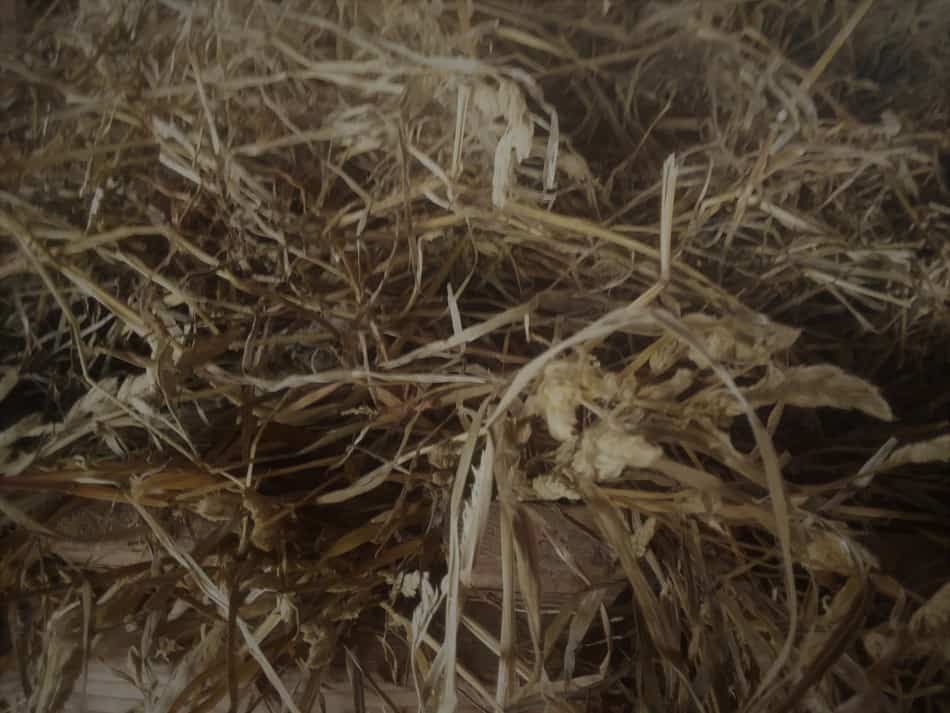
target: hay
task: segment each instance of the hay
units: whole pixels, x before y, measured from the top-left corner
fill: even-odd
[[[624,710],[903,710],[947,700],[947,566],[921,577],[901,561],[924,549],[947,563],[947,443],[945,349],[950,337],[950,274],[947,139],[950,16],[941,2],[887,2],[506,2],[211,2],[83,0],[24,10],[0,60],[0,263],[2,591],[10,640],[2,654],[34,710],[55,710],[72,688],[83,692],[90,660],[120,656],[148,711],[246,709],[271,700],[291,711],[311,710],[336,670],[345,669],[357,711],[391,683],[410,688],[425,710]],[[615,560],[621,583],[595,580],[533,503],[584,511],[585,531]],[[538,542],[550,542],[580,590],[554,608],[547,605]],[[488,518],[498,525],[493,594],[472,586]],[[369,667],[366,641],[383,651],[384,666]],[[173,672],[161,691],[154,672],[169,663]]]

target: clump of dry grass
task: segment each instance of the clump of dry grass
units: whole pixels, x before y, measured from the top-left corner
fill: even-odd
[[[806,2],[556,3],[543,9],[517,2],[203,3],[86,0],[25,19],[17,53],[0,58],[0,229],[3,356],[0,461],[5,540],[1,581],[11,642],[5,654],[35,710],[54,710],[95,657],[121,654],[148,710],[245,710],[259,695],[307,711],[341,665],[358,697],[381,690],[354,642],[380,634],[391,678],[414,690],[419,705],[444,712],[467,700],[484,710],[617,708],[787,710],[907,709],[946,697],[947,571],[920,580],[899,566],[902,540],[947,557],[946,485],[937,475],[950,455],[942,406],[904,399],[909,360],[931,361],[949,333],[945,97],[935,85],[926,107],[871,105],[891,79],[873,60],[883,2]],[[616,559],[627,589],[593,580],[563,547],[564,572],[585,584],[574,602],[550,611],[534,547],[558,536],[523,505],[535,500],[586,511],[593,534]],[[502,583],[495,622],[473,616],[472,568],[492,502],[500,509]],[[460,637],[472,634],[494,658],[486,675]],[[941,47],[922,41],[911,53],[947,70]],[[156,688],[158,663],[174,664],[169,684]],[[76,540],[97,546],[97,560],[76,555]],[[92,500],[117,504],[116,516],[95,514]],[[137,555],[109,559],[109,543]]]

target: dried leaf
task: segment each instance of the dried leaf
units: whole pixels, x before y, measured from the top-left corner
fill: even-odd
[[[606,423],[602,422],[585,430],[580,440],[580,445],[572,461],[573,471],[581,477],[592,478],[598,481],[610,481],[618,479],[627,467],[644,469],[652,466],[663,456],[663,449],[647,440],[643,436],[626,432]]]
[[[501,80],[495,101],[490,101],[476,93],[476,102],[481,106],[495,110],[506,118],[507,124],[505,131],[499,140],[495,151],[492,184],[492,204],[501,209],[506,204],[515,165],[527,159],[531,149],[534,131],[534,124],[528,112],[524,97],[519,87],[511,81]]]
[[[419,591],[422,579],[422,572],[416,570],[406,573],[400,573],[395,583],[395,587],[401,595],[406,598],[414,598]]]
[[[845,410],[857,410],[885,421],[892,421],[894,417],[890,407],[881,395],[878,389],[858,377],[850,375],[833,365],[819,365],[793,368],[782,371],[772,370],[759,384],[744,391],[746,398],[754,405],[766,405],[781,401],[790,405],[808,408],[823,407],[832,407]]]
[[[557,440],[565,441],[573,437],[576,425],[576,411],[582,398],[581,388],[576,377],[576,366],[567,362],[553,362],[545,368],[543,378],[536,393],[528,405],[529,412],[538,412],[544,416],[549,431]]]
[[[800,336],[800,331],[771,321],[761,315],[750,315],[746,318],[731,317],[719,318],[704,314],[693,314],[683,317],[683,324],[691,333],[695,341],[691,346],[690,359],[702,367],[708,362],[703,353],[716,362],[759,365],[768,363],[774,355],[790,348]]]
[[[816,532],[808,542],[805,548],[804,564],[818,571],[825,571],[848,575],[856,574],[879,568],[878,560],[872,553],[852,539],[830,530]]]
[[[491,425],[507,411],[518,396],[540,373],[562,353],[574,346],[611,334],[620,329],[635,331],[643,330],[647,333],[654,331],[656,321],[650,311],[635,302],[614,310],[570,337],[551,347],[522,367],[512,380],[485,425]],[[561,434],[569,430],[573,431],[573,420],[567,417],[564,402],[570,399],[569,394],[558,394],[552,400],[556,413],[556,427]]]
[[[279,504],[272,502],[269,498],[253,494],[247,494],[244,498],[244,505],[251,516],[253,525],[251,536],[251,540],[254,546],[266,552],[271,552],[281,539],[280,523],[273,517],[283,509]]]
[[[645,385],[637,391],[637,396],[641,399],[651,401],[662,401],[675,399],[692,386],[695,380],[695,373],[688,368],[679,369],[667,380],[653,384]]]
[[[574,501],[580,500],[581,496],[576,490],[566,479],[556,475],[542,475],[534,478],[531,482],[534,493],[539,499],[551,501],[555,500],[564,499]]]
[[[907,445],[896,450],[880,466],[882,470],[889,470],[907,464],[918,464],[936,462],[944,462],[950,460],[950,435],[943,435],[930,440]]]
[[[587,358],[579,357],[577,359],[553,361],[544,367],[543,376],[534,395],[528,401],[527,408],[528,414],[539,414],[544,417],[549,431],[557,440],[567,441],[574,437],[576,425],[576,411],[585,400],[592,401],[614,395],[613,386],[597,368]]]

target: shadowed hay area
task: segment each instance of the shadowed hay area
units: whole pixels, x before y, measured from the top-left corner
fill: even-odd
[[[0,599],[5,607],[0,656],[5,710],[100,710],[95,670],[134,691],[136,711],[816,711],[936,711],[950,704],[950,364],[950,5],[945,0],[391,1],[68,0],[7,3],[0,71]]]

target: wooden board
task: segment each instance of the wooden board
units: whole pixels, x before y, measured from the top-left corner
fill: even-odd
[[[542,605],[553,607],[588,589],[588,584],[572,570],[558,552],[557,543],[562,551],[567,553],[588,580],[596,586],[622,581],[622,577],[609,550],[597,536],[593,519],[587,507],[582,505],[560,506],[523,502],[521,509],[528,519],[538,557],[537,565],[540,576]],[[484,535],[479,543],[472,578],[473,589],[502,592],[501,559],[501,510],[498,503],[493,503]]]

